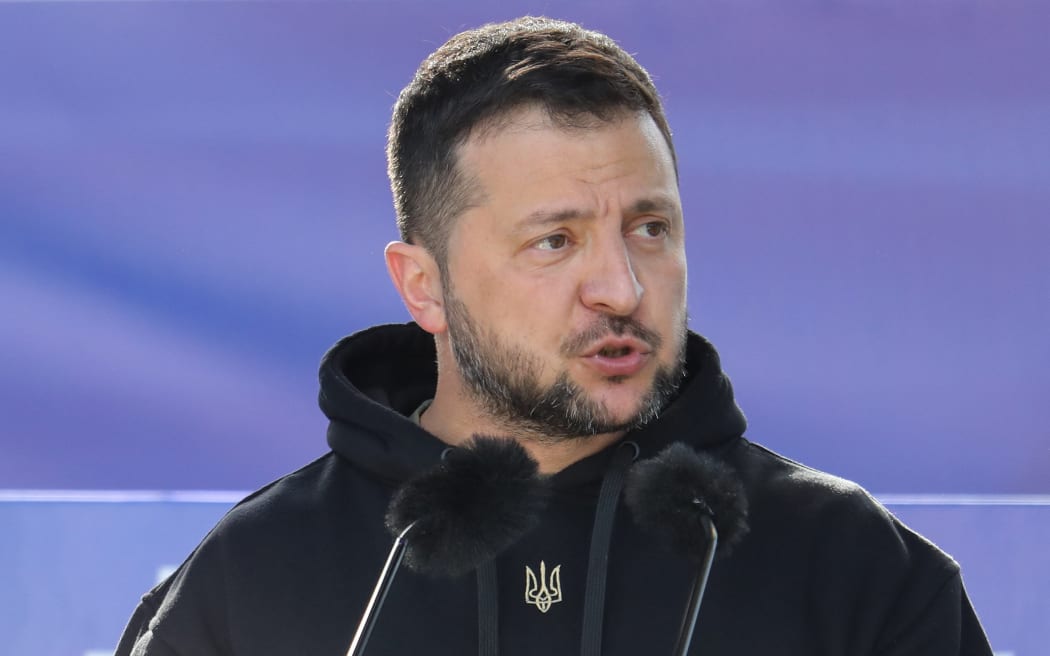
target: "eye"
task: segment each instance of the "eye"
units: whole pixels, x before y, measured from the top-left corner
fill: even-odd
[[[563,234],[555,234],[546,237],[536,242],[536,248],[540,250],[549,251],[554,251],[562,249],[568,245],[568,237]]]
[[[662,236],[668,234],[669,230],[668,224],[663,221],[649,221],[638,226],[632,230],[632,233],[647,237],[653,238]]]

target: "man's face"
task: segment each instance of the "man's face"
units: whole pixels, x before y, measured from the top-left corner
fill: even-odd
[[[615,122],[568,129],[554,126],[542,109],[517,111],[508,122],[468,140],[459,150],[459,165],[477,184],[478,202],[458,219],[449,238],[444,297],[448,334],[463,386],[494,419],[553,440],[621,431],[653,419],[681,379],[686,327],[686,267],[682,214],[671,154],[660,132],[648,114],[630,114]]]

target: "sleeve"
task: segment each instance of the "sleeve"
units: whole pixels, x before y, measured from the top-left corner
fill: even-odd
[[[147,643],[151,640],[146,634],[150,634],[149,625],[158,610],[159,601],[162,601],[170,587],[173,577],[169,577],[143,596],[133,613],[121,637],[115,652],[114,656],[130,656],[134,654],[150,653],[163,654],[175,654],[171,651],[157,651],[139,652],[133,651],[140,642]]]
[[[147,630],[144,634],[139,637],[132,646],[130,656],[179,656],[179,654],[159,639],[155,639],[151,631]]]
[[[226,603],[223,591],[224,568],[219,546],[206,540],[175,573],[144,596],[133,613],[119,641],[115,656],[228,656],[233,653],[226,638]]]
[[[957,571],[928,599],[916,594],[910,594],[895,601],[884,635],[882,644],[876,652],[878,656],[992,656],[992,650],[965,591],[961,577]]]
[[[962,589],[962,598],[960,602],[962,616],[960,656],[993,656],[992,648],[975,611],[965,591]]]

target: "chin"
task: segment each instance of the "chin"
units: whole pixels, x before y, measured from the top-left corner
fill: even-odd
[[[622,388],[620,389],[607,390],[592,396],[592,400],[601,405],[607,413],[608,419],[615,423],[631,423],[641,410],[644,398],[648,395],[648,387],[641,390],[632,390],[622,389],[626,382],[612,383]]]

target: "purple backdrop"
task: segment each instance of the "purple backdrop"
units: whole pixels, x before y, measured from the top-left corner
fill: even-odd
[[[718,344],[751,423],[750,436],[785,454],[854,479],[879,492],[1050,493],[1050,273],[1045,258],[1050,239],[1050,5],[1037,1],[742,2],[601,2],[422,2],[274,3],[0,3],[0,299],[0,488],[252,489],[325,451],[322,417],[314,405],[316,361],[340,335],[373,323],[407,319],[381,265],[381,247],[395,237],[382,145],[391,103],[422,57],[459,28],[528,12],[557,14],[609,32],[653,72],[664,95],[678,145],[689,232],[692,325]]]

